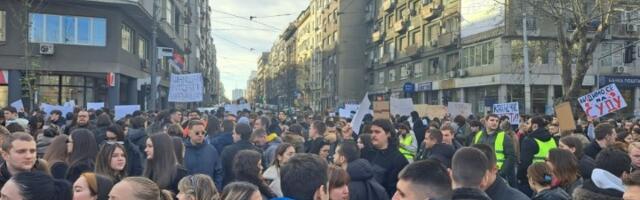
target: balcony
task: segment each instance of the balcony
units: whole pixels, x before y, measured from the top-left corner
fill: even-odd
[[[422,7],[421,9],[422,17],[423,19],[429,21],[434,19],[438,17],[442,12],[442,5],[440,4],[435,4],[433,3]]]
[[[422,48],[415,44],[408,46],[405,50],[405,55],[411,57],[415,57],[420,55]]]
[[[384,33],[380,31],[377,31],[373,33],[372,36],[372,42],[376,43],[380,42],[383,37],[384,37]]]
[[[396,1],[394,0],[385,0],[383,3],[382,7],[384,11],[389,12],[393,11],[393,10],[395,7]]]
[[[457,3],[451,4],[444,8],[444,11],[443,16],[447,16],[452,15],[459,12],[460,6],[458,1]]]
[[[388,54],[386,54],[380,59],[380,63],[383,64],[387,64],[392,62],[393,61],[392,57]]]
[[[438,38],[438,46],[442,48],[451,46],[451,45],[455,44],[455,41],[457,41],[457,34],[455,34],[451,32],[447,33],[445,33],[440,35]]]
[[[400,33],[400,32],[404,32],[406,30],[407,24],[408,24],[406,20],[402,19],[403,20],[400,20],[394,23],[393,26],[394,31]]]

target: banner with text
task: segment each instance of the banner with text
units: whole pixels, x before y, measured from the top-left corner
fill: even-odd
[[[588,117],[594,118],[598,118],[626,107],[627,105],[624,99],[621,95],[618,89],[615,84],[609,84],[597,90],[579,98],[578,97],[578,101]]]
[[[509,117],[510,124],[513,125],[518,125],[520,121],[519,111],[519,107],[518,102],[511,102],[509,103],[493,104],[493,108],[492,110],[494,114],[496,114],[501,117],[505,116]]]
[[[450,115],[452,119],[459,115],[460,115],[466,118],[470,116],[472,113],[472,106],[470,103],[454,102],[448,102],[447,108]]]
[[[203,99],[203,91],[204,93],[202,75],[199,73],[195,73],[191,74],[171,74],[171,79],[169,93],[168,102],[201,102]]]
[[[445,117],[448,112],[446,106],[440,105],[439,105],[417,104],[419,105],[415,105],[416,110],[418,113],[420,117],[428,117],[432,119],[437,117],[437,118],[441,119]]]

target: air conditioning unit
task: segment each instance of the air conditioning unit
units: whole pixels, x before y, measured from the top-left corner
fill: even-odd
[[[449,78],[455,78],[457,75],[457,71],[449,71],[448,76],[449,74]]]
[[[39,53],[43,55],[53,55],[54,53],[54,45],[49,43],[41,43],[40,46]]]
[[[626,28],[627,32],[638,32],[638,26],[637,26],[633,24],[627,24]]]
[[[459,77],[466,77],[468,74],[467,70],[463,69],[459,69],[458,72]]]
[[[625,73],[625,68],[623,66],[619,66],[617,67],[613,67],[613,73],[617,73],[620,74]]]

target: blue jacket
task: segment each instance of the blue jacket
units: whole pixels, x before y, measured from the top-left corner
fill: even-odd
[[[184,139],[185,148],[184,165],[188,170],[191,174],[205,174],[211,177],[214,181],[218,190],[221,190],[223,174],[222,167],[218,151],[214,147],[210,145],[205,143],[197,145],[193,145],[189,139]]]
[[[223,148],[234,143],[232,135],[232,133],[230,133],[224,132],[226,133],[221,133],[216,135],[212,137],[207,137],[206,140],[207,140],[206,143],[213,145],[218,152],[222,152]]]

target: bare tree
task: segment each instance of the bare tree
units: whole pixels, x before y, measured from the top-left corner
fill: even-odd
[[[23,46],[23,53],[22,58],[25,72],[22,78],[22,85],[27,87],[27,95],[29,99],[29,108],[33,110],[34,106],[34,99],[37,88],[36,80],[37,76],[37,69],[40,68],[41,64],[39,57],[35,58],[31,54],[32,49],[29,42],[31,25],[29,13],[43,8],[44,1],[36,0],[9,0],[9,9],[13,14],[9,21],[12,26],[22,35],[19,38]]]

